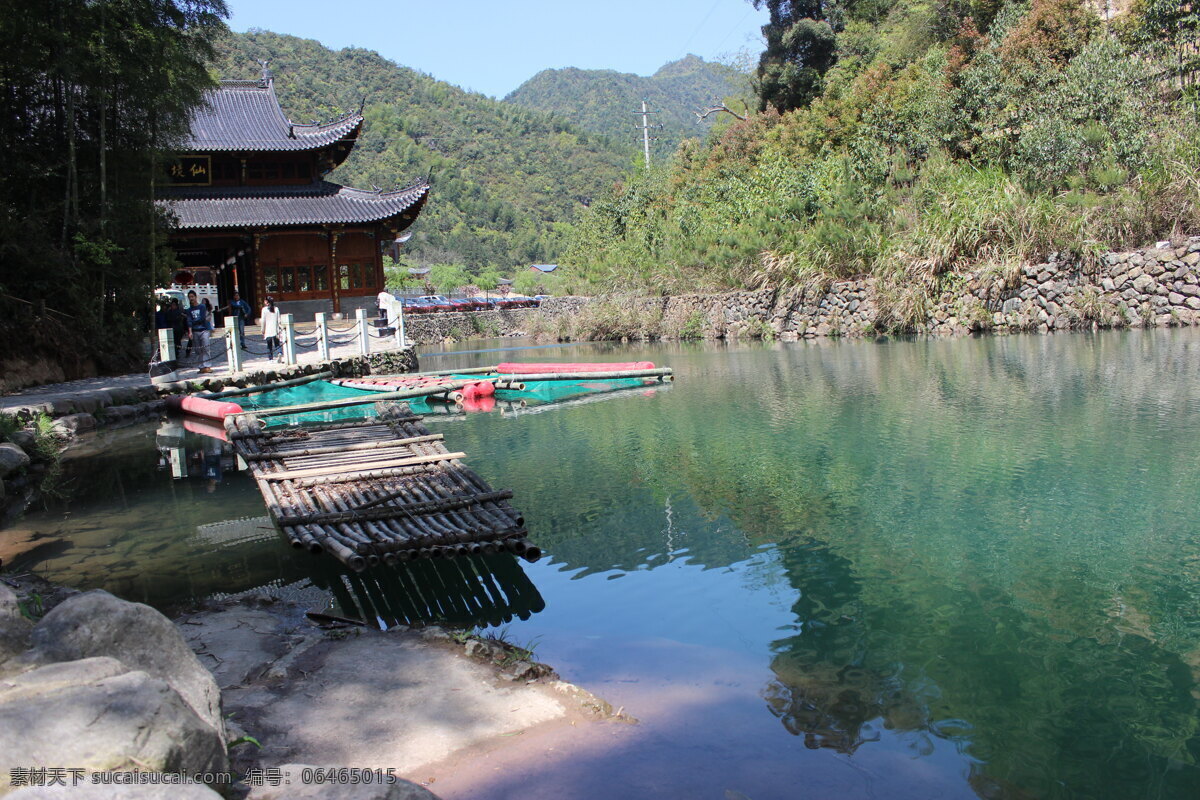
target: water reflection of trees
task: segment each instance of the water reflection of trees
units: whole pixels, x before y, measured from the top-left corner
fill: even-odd
[[[549,478],[529,468],[514,484],[557,488],[529,495],[557,497],[578,486],[582,500],[536,537],[553,557],[579,569],[633,568],[662,552],[660,508],[668,495],[678,513],[692,504],[688,557],[710,567],[737,563],[763,544],[779,550],[785,579],[797,590],[796,634],[774,643],[767,703],[787,728],[816,746],[851,751],[876,737],[875,725],[901,730],[918,754],[943,737],[969,750],[969,781],[982,796],[1141,796],[1150,788],[1166,796],[1200,785],[1200,716],[1193,693],[1200,680],[1200,558],[1195,545],[1194,498],[1200,494],[1200,344],[1190,332],[1155,331],[1071,336],[785,346],[673,359],[681,378],[668,403],[603,408],[521,432],[513,460],[554,450],[557,473]],[[555,515],[532,500],[531,520]]]
[[[799,598],[792,607],[799,633],[774,643],[771,667],[776,676],[763,691],[768,706],[792,735],[802,736],[809,749],[828,748],[851,754],[865,742],[878,740],[880,734],[872,727],[883,718],[885,726],[914,731],[926,727],[929,713],[920,703],[914,701],[896,675],[886,675],[866,666],[868,657],[858,582],[849,563],[820,545],[809,543],[788,549],[782,557],[790,581],[799,591]]]

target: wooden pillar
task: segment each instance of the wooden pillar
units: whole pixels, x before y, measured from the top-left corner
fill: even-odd
[[[328,255],[331,284],[331,294],[333,310],[334,313],[340,313],[340,274],[337,262],[336,252],[338,232],[330,230],[328,237]]]
[[[386,290],[386,278],[383,267],[383,260],[382,245],[384,240],[383,236],[389,232],[385,228],[379,227],[373,233],[374,269],[376,273],[377,286],[379,291]],[[392,234],[388,241],[394,238],[395,234]]]
[[[254,233],[252,239],[250,258],[253,264],[254,284],[256,291],[256,305],[260,308],[266,305],[266,290],[264,270],[259,262],[258,257],[261,251],[261,233]],[[256,319],[258,315],[258,307],[251,311]]]

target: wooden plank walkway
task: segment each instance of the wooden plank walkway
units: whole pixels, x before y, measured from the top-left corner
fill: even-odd
[[[507,551],[535,562],[542,552],[528,542],[523,518],[508,502],[512,491],[496,491],[460,461],[466,454],[446,450],[440,434],[431,434],[405,404],[378,403],[375,418],[297,428],[266,429],[254,414],[231,415],[224,421],[228,437],[255,477],[271,516],[294,547],[329,553],[357,571],[378,563]]]

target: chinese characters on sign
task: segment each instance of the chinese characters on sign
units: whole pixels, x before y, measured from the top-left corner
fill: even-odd
[[[166,165],[169,181],[176,185],[198,185],[209,186],[212,182],[211,156],[205,155],[201,156],[182,156],[175,159]]]

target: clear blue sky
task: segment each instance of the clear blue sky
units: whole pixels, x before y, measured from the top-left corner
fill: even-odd
[[[227,0],[231,13],[229,24],[236,31],[258,28],[317,40],[334,49],[355,45],[380,52],[385,57],[461,87],[501,98],[540,70],[572,66],[649,75],[664,64],[692,52],[708,59],[746,49],[756,56],[762,50],[760,30],[767,12],[754,10],[747,0],[518,0],[462,0],[447,2],[424,0]]]

